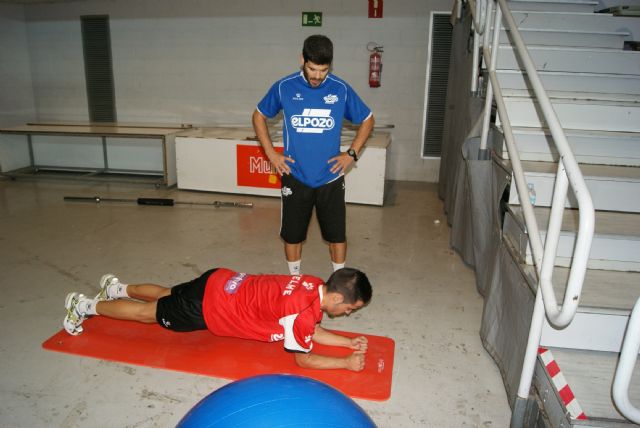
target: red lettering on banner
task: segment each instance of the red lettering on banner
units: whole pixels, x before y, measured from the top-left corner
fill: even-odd
[[[277,189],[281,188],[280,177],[272,172],[271,164],[263,150],[260,146],[252,145],[242,145],[238,144],[236,148],[237,174],[237,186],[271,188]],[[275,150],[282,153],[284,148],[276,146]]]
[[[252,156],[250,158],[250,164],[249,169],[250,173],[257,173],[262,174],[264,173],[271,174],[271,165],[269,161],[264,159],[265,158]]]

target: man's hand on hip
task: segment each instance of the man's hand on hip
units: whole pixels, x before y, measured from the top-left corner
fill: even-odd
[[[280,175],[286,174],[290,174],[291,170],[287,162],[295,163],[294,159],[286,156],[278,152],[274,151],[271,155],[268,156],[270,161],[274,168],[276,172]]]
[[[328,160],[329,164],[333,163],[331,170],[332,173],[337,173],[344,174],[348,168],[354,161],[352,157],[345,152],[344,152],[339,155]]]

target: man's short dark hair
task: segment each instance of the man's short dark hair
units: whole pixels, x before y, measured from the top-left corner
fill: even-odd
[[[310,61],[318,65],[331,65],[333,57],[333,45],[330,39],[323,35],[311,35],[304,41],[302,54],[305,63]]]
[[[329,278],[326,283],[326,291],[340,293],[344,298],[344,303],[351,304],[361,300],[365,305],[369,302],[372,296],[372,287],[366,275],[362,271],[352,268],[343,268],[334,272]]]

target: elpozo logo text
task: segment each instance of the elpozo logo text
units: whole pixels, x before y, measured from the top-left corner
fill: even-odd
[[[329,109],[304,109],[301,115],[295,115],[291,117],[291,124],[297,132],[310,133],[321,133],[333,129],[336,121],[330,116],[331,110]]]

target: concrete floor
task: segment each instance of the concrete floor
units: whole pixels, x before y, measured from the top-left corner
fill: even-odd
[[[94,295],[101,274],[112,271],[126,282],[150,281],[168,285],[189,279],[216,265],[253,273],[287,273],[278,236],[280,209],[279,199],[157,189],[153,185],[54,180],[0,180],[0,374],[0,427],[171,427],[201,398],[229,381],[43,351],[41,343],[61,328],[64,295],[72,289]],[[398,182],[391,185],[385,208],[348,205],[349,265],[365,270],[375,287],[371,305],[348,318],[324,321],[325,327],[388,336],[397,342],[391,399],[385,402],[357,401],[380,427],[508,427],[510,412],[499,371],[480,343],[479,332],[483,301],[475,289],[474,274],[449,247],[449,231],[434,184]],[[112,203],[64,203],[64,195],[136,198],[141,197],[169,197],[184,201],[242,200],[254,202],[254,209],[194,207],[152,207]],[[331,271],[327,246],[321,241],[315,222],[303,251],[303,271],[327,278]]]

